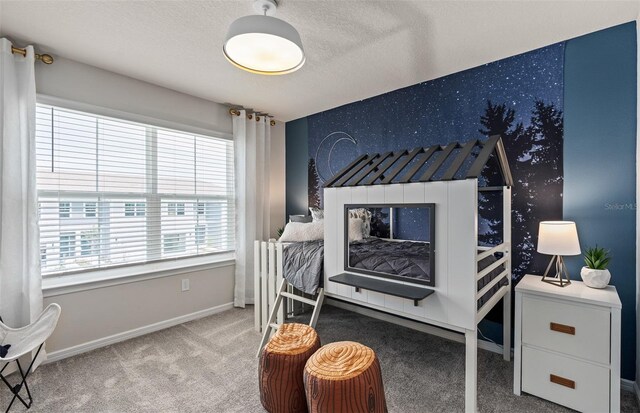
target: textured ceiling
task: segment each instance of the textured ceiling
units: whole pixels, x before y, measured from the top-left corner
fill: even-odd
[[[217,102],[232,103],[271,113],[277,118],[286,121],[462,70],[635,19],[638,15],[640,1],[473,1],[281,0],[277,16],[294,25],[301,35],[307,56],[306,66],[294,74],[266,77],[243,72],[230,65],[223,57],[221,50],[226,29],[235,18],[253,13],[252,0],[202,1],[14,1],[0,0],[0,34],[36,44],[40,50]]]

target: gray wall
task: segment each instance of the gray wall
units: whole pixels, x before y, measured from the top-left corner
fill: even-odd
[[[64,288],[56,290],[45,291],[44,305],[57,302],[62,308],[62,314],[55,332],[47,342],[47,351],[53,359],[75,354],[74,347],[81,351],[87,350],[120,338],[126,338],[130,334],[136,335],[171,325],[184,320],[187,316],[199,317],[201,312],[206,314],[231,308],[233,300],[234,272],[233,262],[217,268],[181,271],[177,274],[146,280],[108,286],[103,286],[74,292]],[[190,279],[190,291],[181,292],[181,279]],[[154,329],[153,324],[161,324]]]
[[[166,122],[172,122],[193,127],[210,132],[232,133],[232,121],[226,106],[144,82],[61,57],[56,57],[55,63],[51,65],[36,64],[36,90],[38,94],[67,100],[76,105],[89,104],[115,111],[119,111],[125,119],[129,113],[140,116],[150,117],[158,126],[172,127]]]

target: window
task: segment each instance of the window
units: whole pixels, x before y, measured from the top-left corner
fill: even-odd
[[[145,214],[146,204],[142,202],[138,203],[125,203],[125,216],[145,216]]]
[[[59,238],[59,252],[60,258],[73,257],[75,256],[75,232],[61,232]]]
[[[85,202],[84,204],[84,208],[85,218],[89,218],[96,217],[96,203],[94,202]]]
[[[66,202],[65,203],[61,202],[59,204],[59,217],[62,218],[68,218],[70,217],[71,207],[70,203]]]
[[[41,244],[48,247],[41,256],[43,276],[91,268],[99,268],[229,251],[234,249],[233,143],[229,140],[183,132],[44,105],[38,105],[36,120],[36,147],[38,200],[40,207]]]
[[[168,206],[168,213],[169,215],[178,216],[184,216],[185,214],[185,204],[183,203],[169,203]]]
[[[125,203],[125,216],[135,216],[135,204],[133,203]]]

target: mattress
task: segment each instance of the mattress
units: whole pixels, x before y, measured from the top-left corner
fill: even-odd
[[[393,241],[372,237],[359,241],[354,241],[349,244],[349,267],[357,269],[400,276],[428,283],[431,281],[430,260],[430,244],[422,242],[404,241]]]

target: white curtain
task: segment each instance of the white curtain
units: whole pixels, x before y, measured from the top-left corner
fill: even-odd
[[[39,246],[38,209],[36,185],[35,130],[35,107],[36,103],[33,47],[27,47],[27,55],[12,54],[10,41],[3,38],[0,41],[0,315],[9,326],[18,327],[27,325],[36,319],[42,310],[42,297]]]
[[[233,125],[235,164],[236,198],[236,252],[234,306],[244,308],[248,297],[253,297],[254,257],[254,240],[268,240],[270,227],[269,216],[269,191],[270,121],[268,117],[249,114],[244,110],[240,110],[240,116],[233,116]]]

